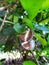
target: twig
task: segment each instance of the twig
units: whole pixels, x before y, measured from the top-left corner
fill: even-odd
[[[42,58],[44,59],[46,63],[48,63],[47,59],[44,57]]]
[[[38,65],[40,65],[39,61],[37,60],[36,57],[32,51],[32,56],[33,54],[35,61],[36,59],[37,64]]]
[[[6,8],[4,7],[0,7],[0,11],[4,10]]]
[[[7,10],[4,17],[3,21],[0,27],[0,31],[1,31],[4,25],[8,12],[8,8]]]
[[[9,8],[11,5],[6,5],[8,6],[0,7],[0,11],[2,11]]]
[[[5,24],[6,23],[14,24],[12,21],[5,20]],[[2,22],[4,20],[0,18],[0,22]]]

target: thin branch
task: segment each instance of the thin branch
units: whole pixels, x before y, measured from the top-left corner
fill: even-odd
[[[42,58],[44,59],[46,63],[48,63],[47,59],[44,57]]]
[[[0,7],[0,11],[3,11],[5,8],[6,7]]]
[[[2,11],[9,8],[11,5],[6,5],[8,6],[0,7],[0,11]]]
[[[12,21],[5,20],[5,24],[6,23],[14,24]],[[0,18],[0,22],[3,22],[3,19]]]
[[[35,61],[36,59],[37,64],[38,65],[40,65],[39,61],[37,60],[36,57],[32,51],[32,56],[33,54]]]
[[[7,10],[4,17],[3,21],[0,27],[0,31],[1,31],[4,25],[8,12],[8,8]]]

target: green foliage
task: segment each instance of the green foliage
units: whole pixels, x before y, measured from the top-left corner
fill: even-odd
[[[49,34],[47,40],[48,42],[48,46],[49,44]]]
[[[15,50],[16,49],[21,49],[18,51],[20,51],[23,49],[20,45],[21,44],[16,44],[20,42],[18,40],[19,36],[18,38],[19,35],[24,33],[24,31],[25,33],[27,28],[29,28],[32,32],[33,30],[34,35],[33,33],[33,38],[32,38],[36,44],[35,45],[35,49],[34,50],[36,57],[37,61],[40,57],[40,56],[44,56],[49,58],[49,46],[48,48],[49,44],[49,0],[3,0],[5,1],[1,0],[0,3],[1,1],[0,6],[0,11],[1,9],[0,14],[0,25],[1,27],[4,20],[4,16],[5,18],[6,17],[5,20],[4,24],[3,25],[2,30],[0,32],[0,52],[3,51],[9,51],[14,49]],[[37,65],[32,61],[24,61],[23,64],[24,65]],[[26,57],[27,59],[24,59],[27,60],[29,58],[33,57],[34,58],[34,57],[30,54],[31,56],[32,57],[29,56],[30,57],[27,56],[28,54],[28,52],[32,51],[30,50],[27,51],[26,49],[26,54],[27,52],[26,56],[28,57]],[[6,11],[8,8],[8,14],[7,14],[6,13]],[[41,61],[39,59],[39,62],[43,63]],[[2,10],[1,11],[2,8],[6,8]],[[25,55],[24,52],[23,55]],[[20,17],[23,16],[22,18]],[[6,16],[5,15],[5,14],[7,15]],[[20,48],[18,47],[20,46]],[[34,59],[35,60],[36,63],[36,60]],[[40,64],[42,65],[44,64]],[[22,37],[23,39],[23,36]],[[29,41],[30,43],[30,40]]]
[[[13,28],[14,28],[16,32],[21,33],[25,31],[25,24],[21,25],[18,23],[16,24],[15,24]]]
[[[3,0],[8,3],[16,2],[16,0]]]
[[[11,16],[8,16],[8,20],[12,20],[13,15],[9,15]]]
[[[15,25],[18,21],[18,17],[16,16],[14,16],[13,22]]]
[[[41,54],[42,55],[47,57],[48,55],[49,57],[49,47],[46,48],[45,47]]]
[[[34,33],[34,34],[38,40],[39,40],[43,47],[47,45],[47,41],[41,37],[38,33]]]
[[[49,22],[49,18],[48,18],[44,20],[43,20],[38,24],[43,25],[44,25]]]
[[[38,3],[37,0],[20,0],[21,3],[24,8],[27,12],[28,13],[28,17],[32,20],[37,14],[39,12],[39,8],[40,9],[43,2],[43,0],[38,0]]]
[[[0,65],[2,65],[1,61],[0,60]]]
[[[27,24],[26,25],[31,29],[35,29],[34,28],[33,24],[30,19],[26,18],[23,18],[23,22]]]
[[[23,65],[36,65],[34,62],[30,61],[25,61],[24,60]]]
[[[49,0],[44,0],[43,4],[42,5],[42,9],[44,9],[49,8]]]

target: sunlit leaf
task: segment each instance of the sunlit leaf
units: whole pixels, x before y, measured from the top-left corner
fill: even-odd
[[[25,61],[24,60],[23,65],[37,65],[32,61]]]
[[[44,9],[49,8],[49,0],[44,0],[43,4],[42,5],[42,9]]]
[[[28,17],[32,20],[37,14],[42,5],[43,0],[38,0],[38,3],[37,0],[20,0],[21,3],[23,7],[27,12],[28,13]]]
[[[13,15],[9,15],[11,16],[8,16],[8,20],[12,20]]]
[[[23,18],[23,22],[26,23],[27,26],[32,29],[34,28],[33,24],[30,19],[26,18]]]
[[[13,21],[15,25],[18,21],[18,17],[16,16],[14,16]]]
[[[48,23],[49,22],[49,18],[48,18],[44,20],[43,20],[38,24],[43,25],[44,25]]]
[[[45,47],[41,54],[43,56],[49,56],[49,47],[46,48]]]

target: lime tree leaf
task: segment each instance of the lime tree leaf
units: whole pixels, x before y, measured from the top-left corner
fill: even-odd
[[[16,32],[21,33],[24,31],[25,31],[25,24],[21,25],[18,23],[13,26],[15,27],[13,27]]]
[[[14,16],[13,21],[15,25],[18,21],[18,17],[16,16]]]
[[[30,19],[26,18],[23,18],[23,22],[26,23],[27,26],[31,29],[35,28],[34,27],[33,24]]]
[[[34,62],[30,61],[25,61],[24,60],[23,65],[36,65]]]
[[[42,5],[42,9],[44,9],[49,8],[49,0],[44,0]]]
[[[35,37],[40,41],[43,47],[47,45],[47,41],[40,36],[39,34],[34,32]]]
[[[38,0],[38,3],[37,0],[20,0],[21,3],[23,7],[27,12],[28,13],[28,17],[32,20],[37,14],[42,5],[43,1],[44,0]]]

